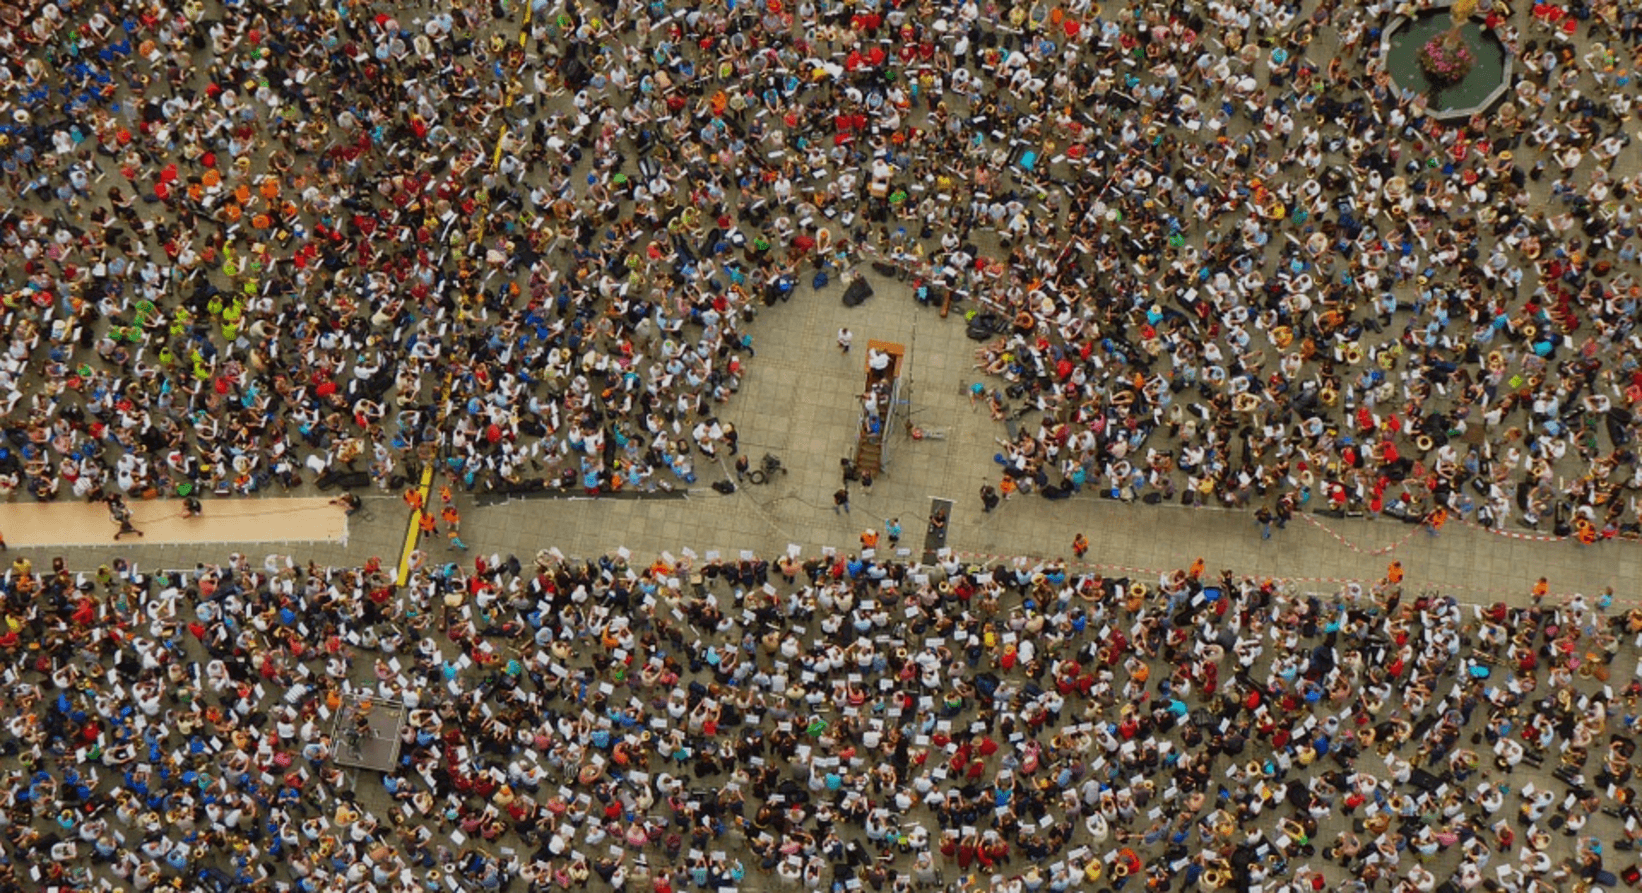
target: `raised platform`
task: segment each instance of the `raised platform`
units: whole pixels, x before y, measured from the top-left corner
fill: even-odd
[[[181,500],[129,500],[134,525],[144,536],[126,535],[119,542],[142,545],[266,542],[347,542],[348,521],[343,509],[322,498],[206,499],[201,517],[183,518]],[[9,546],[109,546],[118,528],[102,503],[65,502],[43,503],[20,501],[0,504],[0,530]]]
[[[407,719],[403,703],[396,701],[370,700],[367,716],[368,728],[359,730],[357,719],[365,699],[356,694],[344,695],[343,703],[334,718],[332,736],[335,747],[334,761],[340,765],[390,773],[397,764],[401,741],[400,734]]]

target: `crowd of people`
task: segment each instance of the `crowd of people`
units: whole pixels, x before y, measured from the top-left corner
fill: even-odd
[[[1488,115],[1443,125],[1385,70],[1377,36],[1406,4],[878,2],[403,4],[29,2],[0,5],[0,241],[3,245],[0,495],[41,500],[254,494],[357,473],[390,490],[438,462],[460,486],[651,490],[695,482],[698,459],[736,453],[735,425],[719,417],[755,356],[748,322],[831,272],[893,265],[920,299],[971,314],[994,415],[1039,414],[1002,453],[999,488],[1217,502],[1277,513],[1317,509],[1558,525],[1613,537],[1636,523],[1635,166],[1629,151],[1638,14],[1610,2],[1480,9],[1516,64],[1508,98]],[[864,557],[568,562],[549,554],[419,567],[404,588],[377,564],[330,569],[273,558],[142,577],[117,563],[85,577],[18,556],[4,581],[7,784],[0,816],[0,889],[366,889],[684,887],[1105,889],[1550,889],[1637,880],[1630,733],[1642,687],[1629,679],[1642,617],[1603,596],[1480,607],[1407,591],[1395,565],[1380,586],[1317,595],[1195,566],[1156,580],[1113,580],[1062,565],[917,567]],[[398,764],[380,780],[338,764],[359,733],[330,723],[360,697],[407,706]],[[1529,785],[1512,772],[1522,763],[1555,768]]]
[[[1084,890],[1501,890],[1523,893],[1636,883],[1634,749],[1642,609],[1616,605],[1612,591],[1546,603],[1544,582],[1517,605],[1470,605],[1412,588],[1395,562],[1379,583],[1320,594],[1195,563],[1150,579],[1115,577],[1064,562],[977,564],[944,551],[933,566],[881,561],[870,552],[779,559],[613,555],[582,562],[546,549],[527,562],[497,555],[419,569],[402,589],[378,563],[326,568],[276,555],[144,575],[121,562],[84,575],[17,556],[3,582],[2,677],[13,710],[0,737],[0,890],[223,889],[349,891],[635,889],[1055,891]],[[362,735],[399,739],[383,773],[360,769]],[[404,707],[402,727],[374,722]]]
[[[5,314],[10,341],[0,368],[8,441],[0,452],[0,491],[42,499],[250,493],[359,474],[388,489],[437,461],[469,487],[657,490],[697,481],[697,459],[733,450],[734,425],[718,417],[755,353],[747,322],[821,273],[870,260],[897,267],[924,301],[947,299],[1002,333],[979,352],[996,415],[1040,414],[1000,456],[1013,486],[1146,498],[1421,515],[1440,508],[1486,524],[1586,524],[1594,539],[1635,527],[1632,405],[1642,394],[1634,353],[1635,174],[1628,160],[1635,16],[1610,3],[1527,9],[1484,3],[1479,14],[1517,62],[1506,102],[1465,122],[1438,124],[1421,95],[1390,79],[1376,38],[1398,6],[1321,4],[785,3],[671,9],[667,3],[457,3],[443,9],[243,2],[162,7],[32,2],[7,6],[0,78]]]

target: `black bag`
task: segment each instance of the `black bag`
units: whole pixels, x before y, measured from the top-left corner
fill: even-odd
[[[711,484],[712,489],[722,494],[727,495],[734,493],[737,489],[735,484],[728,480],[722,480]]]
[[[848,287],[845,291],[842,300],[845,307],[854,307],[861,304],[874,293],[872,286],[863,278],[857,277]]]
[[[990,339],[996,334],[997,316],[992,313],[988,312],[979,314],[969,321],[966,331],[966,335],[970,340],[983,341]]]

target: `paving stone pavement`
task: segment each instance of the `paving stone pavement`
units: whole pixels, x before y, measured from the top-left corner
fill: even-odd
[[[729,457],[697,463],[702,478],[686,500],[531,498],[480,508],[462,493],[463,537],[474,553],[530,555],[551,545],[572,556],[596,556],[623,546],[644,557],[691,548],[698,552],[778,554],[794,543],[813,555],[824,546],[852,552],[863,529],[898,517],[907,533],[902,548],[919,542],[932,497],[955,500],[948,545],[966,555],[1071,557],[1071,537],[1081,530],[1091,539],[1087,563],[1167,572],[1202,557],[1209,566],[1299,581],[1318,591],[1332,591],[1341,580],[1377,581],[1393,558],[1405,564],[1410,583],[1473,600],[1523,602],[1538,577],[1548,577],[1553,593],[1598,592],[1611,585],[1622,602],[1642,569],[1642,544],[1619,540],[1585,548],[1570,540],[1540,541],[1451,523],[1436,537],[1397,521],[1300,516],[1265,541],[1248,512],[1115,502],[1086,489],[1065,502],[1018,494],[989,514],[982,511],[978,488],[998,480],[992,459],[1006,430],[968,397],[975,343],[965,338],[962,320],[918,305],[904,284],[869,273],[877,294],[856,309],[843,307],[837,283],[818,291],[802,285],[790,302],[766,309],[750,327],[758,353],[724,415],[738,424],[741,448],[756,462],[766,452],[777,454],[791,471],[762,486],[744,482],[727,497],[706,484],[732,475]],[[945,438],[914,441],[898,423],[888,436],[888,465],[869,491],[853,486],[850,514],[834,512],[831,496],[841,483],[839,459],[852,454],[868,338],[907,346],[905,402],[896,412]],[[392,565],[404,542],[408,511],[396,495],[367,495],[364,510],[350,520],[348,542],[268,547],[306,562],[358,564],[374,556]],[[124,557],[144,568],[184,568],[225,558],[223,547],[112,544],[108,547],[52,550],[80,570]],[[442,539],[424,546],[434,561],[465,559]],[[855,347],[847,356],[836,349],[836,331],[846,325],[856,335]],[[268,549],[246,545],[253,560]]]
[[[728,497],[700,485],[683,501],[529,499],[471,511],[464,521],[464,538],[476,551],[530,554],[550,543],[573,556],[593,556],[623,546],[642,556],[689,547],[733,555],[744,549],[770,556],[798,543],[809,555],[824,546],[853,551],[864,528],[898,517],[907,532],[902,547],[918,542],[934,496],[955,500],[948,544],[958,552],[982,555],[1070,557],[1072,535],[1083,530],[1091,541],[1088,563],[1170,571],[1202,556],[1211,567],[1300,580],[1322,592],[1335,580],[1378,580],[1393,558],[1406,566],[1411,584],[1478,600],[1523,601],[1540,575],[1549,578],[1553,592],[1596,592],[1611,585],[1622,600],[1642,565],[1642,544],[1619,540],[1585,548],[1570,541],[1535,541],[1451,523],[1435,537],[1399,521],[1298,517],[1265,541],[1249,513],[1171,505],[1122,504],[1085,491],[1062,503],[1018,494],[989,514],[982,511],[978,488],[999,479],[991,459],[1006,431],[966,394],[974,380],[973,349],[960,319],[918,306],[903,283],[872,276],[877,294],[857,309],[842,306],[837,284],[818,292],[803,286],[790,303],[766,310],[751,328],[758,354],[726,415],[737,420],[741,448],[756,461],[766,452],[777,454],[792,472],[765,485],[743,484]],[[917,425],[946,433],[945,439],[914,442],[898,424],[889,436],[888,467],[868,492],[853,486],[849,515],[834,512],[831,496],[840,485],[839,459],[851,453],[864,374],[862,347],[869,338],[908,346],[909,410]],[[857,348],[845,356],[835,346],[836,331],[845,325],[855,334]]]

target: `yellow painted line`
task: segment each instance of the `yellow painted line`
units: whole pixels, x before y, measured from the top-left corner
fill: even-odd
[[[404,586],[408,582],[410,559],[417,545],[420,532],[420,510],[413,510],[410,515],[405,541],[397,573],[397,585]],[[433,474],[434,463],[430,462],[422,471],[421,479],[418,486],[421,494],[423,506],[427,508]]]
[[[519,47],[525,47],[527,42],[527,38],[532,20],[533,10],[533,0],[525,0],[524,5],[524,21],[519,36]]]
[[[420,517],[423,510],[431,511],[430,494],[434,470],[439,460],[437,454],[432,461],[423,469],[418,487],[421,495],[422,510],[411,511],[405,541],[397,571],[397,585],[402,586],[407,584],[409,576],[411,555],[415,551],[420,533]],[[448,373],[441,387],[441,404],[448,404],[454,378],[452,374]]]

